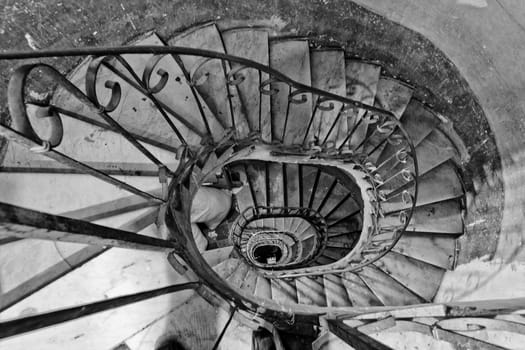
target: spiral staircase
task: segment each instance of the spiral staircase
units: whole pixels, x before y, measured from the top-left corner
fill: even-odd
[[[24,238],[90,244],[67,259],[70,266],[79,266],[114,247],[164,251],[176,272],[192,274],[195,281],[105,305],[109,307],[187,288],[195,289],[208,301],[226,300],[234,309],[269,321],[282,328],[323,315],[355,314],[364,310],[394,310],[399,307],[432,303],[446,270],[454,270],[464,227],[465,192],[459,168],[465,155],[455,136],[442,127],[448,120],[412,96],[412,86],[386,74],[377,63],[346,57],[342,47],[311,37],[280,36],[263,27],[220,28],[214,23],[205,23],[166,39],[148,32],[126,47],[3,54],[2,59],[90,55],[65,77],[50,66],[34,63],[21,65],[9,83],[9,106],[12,122],[1,126],[2,135],[10,141],[2,164],[3,176],[29,172],[35,177],[87,174],[119,188],[125,196],[55,215],[2,202],[1,206],[2,250]],[[204,228],[209,244],[195,243],[200,234],[191,219],[192,201],[203,188],[232,193],[233,205],[224,205],[221,221],[215,231]],[[88,306],[73,313],[39,315],[0,323],[3,338],[55,324],[97,311]],[[67,273],[62,271],[4,294],[1,311],[7,309]],[[51,96],[26,94],[34,76],[43,76],[56,86]],[[112,217],[143,208],[149,209],[118,229],[110,228]],[[152,236],[138,233],[154,222],[157,228]],[[86,196],[99,189],[85,185]],[[104,227],[91,222],[106,219]],[[153,181],[140,183],[139,176]]]

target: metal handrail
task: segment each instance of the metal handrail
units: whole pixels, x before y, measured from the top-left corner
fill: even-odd
[[[275,90],[273,86],[277,82],[287,84],[290,90],[289,103],[303,103],[308,92],[318,97],[308,124],[310,126],[317,110],[325,110],[334,108],[333,101],[342,103],[339,114],[353,108],[365,110],[366,114],[357,123],[364,122],[375,127],[356,148],[360,152],[354,152],[343,147],[352,136],[354,130],[350,131],[342,144],[338,147],[307,145],[281,146],[283,152],[297,152],[315,157],[353,162],[365,167],[371,155],[386,144],[396,145],[403,144],[403,159],[410,158],[413,170],[400,173],[405,181],[404,186],[413,186],[412,201],[399,232],[403,233],[408,225],[416,204],[418,169],[414,145],[400,123],[391,112],[309,86],[297,82],[270,67],[247,59],[212,51],[180,47],[144,46],[111,47],[0,53],[0,60],[7,60],[92,55],[93,59],[88,68],[86,95],[51,66],[43,64],[26,64],[16,70],[10,82],[8,92],[8,103],[13,126],[0,125],[0,134],[36,152],[134,193],[160,202],[164,201],[83,163],[58,152],[54,148],[60,145],[64,135],[59,116],[77,117],[100,127],[105,127],[122,135],[159,168],[159,177],[173,176],[169,200],[171,214],[178,218],[170,223],[177,228],[171,237],[181,254],[202,278],[209,278],[211,287],[241,304],[245,303],[223,280],[209,277],[215,273],[202,268],[203,258],[191,248],[193,238],[188,224],[192,198],[200,183],[194,183],[188,178],[194,168],[216,149],[217,141],[211,138],[209,124],[203,115],[203,122],[206,127],[208,139],[204,140],[202,148],[197,151],[189,146],[175,126],[170,124],[188,158],[182,159],[176,172],[172,172],[138,141],[159,144],[131,132],[114,120],[109,114],[121,103],[121,88],[117,82],[107,80],[105,86],[111,90],[110,102],[103,105],[96,93],[97,75],[101,66],[109,67],[115,74],[118,70],[114,64],[119,63],[131,76],[127,81],[134,88],[146,95],[153,103],[164,119],[169,120],[168,113],[177,118],[177,112],[170,110],[154,96],[165,87],[169,73],[158,69],[160,80],[155,86],[150,86],[150,78],[161,58],[169,54],[177,58],[182,55],[191,55],[240,64],[243,69],[251,68],[268,74],[269,79],[260,82],[259,90],[261,94],[272,94]],[[51,77],[54,82],[86,106],[89,110],[103,119],[107,125],[101,124],[86,116],[75,116],[52,105],[49,118],[52,122],[52,138],[44,141],[38,136],[30,122],[25,105],[25,88],[28,77],[36,69],[40,69]],[[141,79],[120,54],[152,54]],[[383,196],[378,188],[392,179],[383,179],[372,170],[368,170],[371,182],[375,184],[374,194],[378,203],[386,201],[400,193],[389,192],[389,197]],[[226,72],[228,84],[235,86],[242,83],[242,68]],[[380,259],[387,252],[380,252],[371,259],[348,270],[334,270],[329,273],[339,273],[357,269]],[[243,145],[238,136],[227,140],[231,144]],[[391,249],[400,237],[399,233],[387,249]],[[186,68],[188,84],[194,83]],[[181,198],[180,193],[185,193],[186,201]],[[187,185],[193,190],[186,194]],[[382,216],[379,209],[374,215]],[[249,142],[262,142],[251,138]],[[366,150],[368,143],[374,146]],[[172,145],[165,145],[167,150]]]

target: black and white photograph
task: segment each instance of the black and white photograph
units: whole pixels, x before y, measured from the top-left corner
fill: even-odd
[[[525,350],[525,0],[0,0],[0,350]]]

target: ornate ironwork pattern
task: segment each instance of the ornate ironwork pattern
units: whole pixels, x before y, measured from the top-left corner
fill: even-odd
[[[233,289],[208,266],[195,245],[190,224],[190,213],[193,196],[214,169],[221,168],[229,159],[257,144],[269,144],[262,136],[244,136],[236,127],[235,120],[231,120],[231,126],[223,125],[225,132],[218,136],[195,90],[207,77],[196,77],[195,72],[210,60],[219,60],[228,68],[232,62],[237,66],[224,72],[228,86],[247,84],[244,74],[247,70],[256,70],[260,76],[259,95],[273,95],[284,87],[290,91],[288,105],[306,103],[306,93],[316,97],[312,114],[308,117],[306,134],[300,144],[274,146],[272,153],[277,156],[295,156],[355,167],[363,176],[360,181],[367,205],[363,210],[366,220],[358,245],[345,257],[334,264],[295,270],[291,267],[317,256],[326,242],[326,222],[319,214],[308,208],[284,207],[257,207],[244,211],[232,230],[232,240],[238,249],[243,250],[242,233],[248,223],[258,218],[298,216],[310,222],[319,233],[314,250],[300,261],[291,262],[286,271],[264,272],[270,278],[287,278],[338,273],[359,269],[378,260],[394,246],[410,223],[417,196],[418,167],[414,145],[400,123],[391,112],[296,82],[278,71],[254,61],[217,52],[183,47],[137,46],[1,53],[0,59],[8,60],[91,55],[91,60],[87,68],[84,92],[54,68],[44,64],[22,64],[13,75],[8,86],[8,105],[12,120],[12,125],[0,125],[0,135],[80,173],[87,174],[139,196],[156,205],[168,204],[166,222],[171,232],[168,240],[151,240],[129,232],[106,228],[102,229],[42,213],[27,212],[20,208],[4,207],[5,213],[16,211],[21,215],[2,215],[2,224],[25,228],[19,237],[54,239],[67,229],[70,241],[106,245],[174,250],[193,268],[203,283],[240,309],[257,313],[261,300]],[[150,162],[161,183],[169,185],[169,189],[160,194],[147,192],[117,178],[101,168],[63,153],[58,149],[68,135],[63,128],[63,118],[72,118],[119,134]],[[141,134],[124,120],[118,120],[113,113],[122,106],[122,87],[125,83],[148,99],[158,111],[158,117],[165,121],[174,137],[162,138]],[[84,107],[84,115],[54,101],[40,101],[42,111],[39,116],[49,122],[51,132],[48,138],[42,137],[26,111],[26,85],[32,73],[37,70],[52,79],[58,87]],[[160,66],[164,57],[171,57],[177,62],[198,106],[202,123],[197,125],[158,99],[157,95],[163,92],[172,77]],[[338,114],[324,139],[309,141],[307,135],[318,111],[338,110]],[[354,109],[366,111],[340,143],[328,140],[341,118]],[[177,154],[179,162],[177,169],[172,169],[151,152],[149,145]],[[139,74],[125,56],[150,55],[143,72]],[[357,145],[352,144],[357,128],[366,123],[369,131]],[[186,56],[200,57],[200,65],[187,70],[181,61]],[[184,137],[183,129],[191,131],[200,138],[198,147]],[[384,206],[402,200],[404,209],[385,213]],[[396,151],[388,159],[378,159],[381,149],[392,146]],[[278,318],[289,317],[289,312],[266,310],[266,314]],[[56,231],[56,235],[41,236],[42,229]],[[109,71],[119,79],[105,79],[104,71]],[[213,165],[207,164],[213,154],[219,156]]]

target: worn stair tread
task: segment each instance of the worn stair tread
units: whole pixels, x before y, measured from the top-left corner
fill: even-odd
[[[298,223],[294,231],[298,237],[301,237],[305,235],[312,227],[306,220],[301,219]]]
[[[199,144],[200,136],[205,136],[208,132],[196,105],[198,97],[192,95],[190,87],[186,82],[179,66],[171,56],[166,55],[158,64],[151,80],[153,86],[156,80],[156,73],[161,69],[167,72],[170,78],[163,89],[154,95],[157,100],[161,102],[172,111],[176,113],[176,117],[167,113],[179,131],[189,144]],[[174,133],[147,97],[108,69],[101,67],[97,83],[97,93],[102,101],[109,92],[103,85],[108,78],[121,84],[123,99],[115,111],[110,113],[112,117],[129,131],[146,131],[153,137],[160,137],[164,139],[167,132]],[[153,54],[133,55],[121,55],[133,69],[140,79],[146,66]],[[165,46],[160,38],[154,33],[150,33],[133,44],[137,46],[148,45]],[[209,110],[205,115],[211,127],[215,127],[218,132],[213,135],[218,137],[223,134],[223,129]],[[130,79],[131,74],[119,64],[113,64],[119,72]],[[182,78],[181,82],[176,82],[175,77]],[[146,112],[147,108],[156,112]],[[136,83],[132,77],[132,81]]]
[[[406,229],[407,232],[425,232],[431,234],[451,234],[458,235],[463,233],[463,222],[460,202],[456,199],[452,199],[415,208],[411,219]],[[386,228],[401,225],[400,218],[400,213],[391,213],[379,218],[379,225]]]
[[[302,241],[303,248],[302,253],[303,251],[303,258],[311,253],[315,243],[315,237],[311,237]]]
[[[192,74],[191,78],[197,84],[197,89],[212,111],[224,127],[231,127],[234,125],[237,132],[241,137],[249,135],[249,128],[237,87],[227,83],[226,73],[230,71],[229,63],[216,59],[209,60],[201,57],[189,55],[181,55],[180,58],[188,71]],[[201,49],[213,51],[221,53],[225,53],[223,42],[219,31],[214,23],[208,23],[203,25],[194,27],[184,32],[177,35],[169,40],[169,45],[174,46],[181,46]]]
[[[252,189],[255,195],[256,205],[259,206],[266,206],[267,202],[266,195],[266,180],[265,167],[264,163],[260,162],[251,162],[246,164],[246,173],[252,187]]]
[[[323,276],[324,282],[326,300],[326,304],[328,307],[332,307],[351,306],[352,304],[350,300],[346,289],[343,284],[342,278],[338,275],[332,274],[327,274]]]
[[[280,231],[283,230],[284,232],[284,228],[286,224],[286,218],[284,217],[276,217],[275,220],[276,222],[274,227],[275,229]]]
[[[267,190],[269,194],[269,205],[273,207],[284,207],[284,192],[285,194],[284,183],[283,168],[282,164],[274,162],[268,162],[266,164],[268,171],[268,176],[266,182],[269,187]]]
[[[293,222],[290,228],[290,232],[294,234],[299,237],[307,230],[308,230],[309,226],[302,218],[296,217],[295,217]]]
[[[462,197],[464,194],[463,187],[455,165],[449,161],[442,164],[418,178],[418,193],[416,206],[421,206],[446,200]],[[401,196],[397,196],[386,202],[383,203],[382,208],[386,213],[409,208],[411,203],[403,203]],[[409,192],[413,195],[413,187],[409,187]]]
[[[125,161],[140,162],[149,160],[117,132],[109,131],[109,124],[105,122],[95,109],[89,107],[75,98],[63,88],[58,87],[53,96],[51,104],[81,117],[84,121],[78,120],[60,112],[64,133],[64,137],[61,144],[54,149],[78,160],[98,162],[109,161],[114,162]],[[102,104],[109,98],[110,90],[102,85],[109,80],[120,82],[124,97],[117,107],[116,111],[108,114],[113,118],[117,120],[121,126],[134,135],[150,139],[152,142],[161,144],[173,150],[182,143],[159,113],[157,109],[153,107],[151,101],[138,91],[106,68],[101,68],[97,81],[97,94]],[[87,67],[92,60],[86,59],[78,68],[68,75],[68,79],[85,94],[85,76]],[[179,129],[189,142],[200,142],[200,136],[190,131],[177,121],[171,118]],[[22,156],[15,158],[25,159],[30,162],[39,158],[31,154],[24,155],[17,151]],[[158,157],[153,147],[146,144],[145,147],[151,151]],[[116,112],[122,112],[122,117]],[[116,136],[109,137],[109,133]],[[142,114],[148,115],[143,118]]]
[[[439,125],[440,121],[431,111],[420,102],[414,99],[411,99],[400,120],[403,126],[403,127],[414,146],[417,146]],[[386,144],[382,150],[380,155],[377,155],[377,163],[381,162],[393,154],[398,148],[392,145]]]
[[[268,79],[268,74],[254,69],[244,69],[237,74],[244,77],[244,81],[237,85],[240,98],[245,110],[246,117],[251,131],[260,132],[262,139],[269,142],[271,141],[271,120],[270,97],[260,93],[259,87],[262,82]],[[267,66],[269,65],[269,50],[268,35],[267,31],[254,28],[239,28],[221,32],[226,52],[231,55],[245,58]],[[240,64],[232,62],[231,65],[232,71],[241,68]]]
[[[475,332],[469,331],[468,333],[467,331],[468,335],[453,331],[446,330],[439,327],[435,327],[432,332],[433,336],[437,337],[442,341],[449,343],[457,349],[472,349],[495,350],[508,350],[508,347],[502,347],[490,342],[487,340],[483,340],[477,339],[471,335]]]
[[[434,130],[438,126],[440,122],[439,118],[419,101],[412,99],[405,110],[401,118],[401,122],[405,130],[415,146],[416,146]]]
[[[486,331],[497,332],[507,332],[516,334],[525,335],[525,325],[518,322],[512,321],[512,319],[506,320],[505,318],[509,316],[518,316],[516,315],[498,315],[496,319],[481,317],[470,317],[452,318],[441,320],[438,325],[442,328],[483,340],[483,336]],[[478,331],[470,330],[468,326],[470,324],[474,324],[483,328]]]
[[[333,217],[327,218],[325,217],[329,233],[333,234],[338,233],[351,233],[356,231],[360,231],[362,227],[362,222],[361,211],[352,210],[352,211],[349,210],[342,214],[340,219],[336,219]]]
[[[311,73],[312,87],[317,88],[344,97],[346,94],[346,81],[345,68],[344,51],[340,49],[311,49],[310,53]],[[347,126],[342,123],[343,119],[339,117],[343,103],[336,101],[328,101],[320,104],[321,108],[316,108],[315,105],[318,100],[318,96],[314,96],[314,108],[315,112],[309,128],[306,140],[306,146],[309,142],[316,141],[320,144],[327,142],[336,142],[339,135],[338,131],[342,128]],[[322,110],[331,104],[334,106],[331,110]]]
[[[120,81],[126,101],[134,101],[134,104],[126,104],[127,118],[118,118],[119,124],[132,134],[151,139],[174,149],[182,144],[180,140],[162,118],[156,109],[152,108],[150,100],[105,68],[101,68],[99,73],[97,95],[101,101],[106,101],[109,96],[110,90],[99,84],[104,84],[106,80]],[[52,99],[52,105],[82,117],[85,122],[73,118],[60,112],[65,136],[61,145],[56,148],[60,152],[71,155],[66,149],[77,147],[80,143],[76,139],[83,140],[107,131],[110,127],[97,112],[75,98],[63,88],[57,87]],[[89,57],[68,75],[68,79],[85,94],[85,73],[91,60]],[[114,153],[117,149],[121,153],[128,153],[115,147],[108,147],[107,152],[94,151],[95,145],[83,145],[87,158],[99,157],[93,161],[103,161],[100,157],[107,158],[111,156],[112,162],[123,157]],[[184,126],[177,121],[173,122],[187,138],[190,143],[192,139],[198,144],[200,139],[198,135],[186,130]],[[127,146],[127,141],[121,136],[120,144]],[[135,118],[143,113],[149,114],[147,118]],[[77,150],[73,154],[81,156],[84,152]],[[92,123],[105,126],[105,129],[91,124]],[[123,108],[121,103],[117,107],[119,111]],[[148,119],[149,124],[144,123],[144,119]],[[110,113],[115,119],[116,113]],[[131,153],[139,151],[131,149]],[[139,113],[139,111],[149,111]],[[91,133],[88,128],[92,129]]]
[[[329,247],[325,248],[322,254],[324,256],[332,259],[339,260],[346,256],[348,252],[348,249],[335,247]]]
[[[322,172],[319,168],[311,166],[302,166],[302,184],[303,182],[302,191],[303,189],[301,207],[310,207],[310,203],[313,202],[317,189],[317,185],[321,176]]]
[[[214,266],[213,268],[216,273],[224,279],[226,279],[231,275],[232,275],[237,268],[241,262],[239,259],[233,258],[229,258]]]
[[[283,226],[281,229],[285,232],[291,232],[291,226],[293,225],[295,217],[283,217]]]
[[[224,261],[229,258],[231,253],[232,253],[233,247],[234,246],[229,246],[227,247],[219,248],[211,250],[205,251],[204,250],[203,255],[209,265],[213,267]]]
[[[326,306],[326,301],[324,289],[323,281],[322,277],[316,278],[304,277],[300,277],[295,280],[297,291],[298,304],[302,304],[320,306]]]
[[[461,204],[459,200],[454,199],[444,201],[423,206],[416,208],[411,219],[406,231],[439,233],[462,234],[464,228],[461,210]]]
[[[259,274],[256,281],[255,296],[263,298],[271,299],[272,297],[272,290],[270,280],[260,275]]]
[[[454,237],[446,236],[432,235],[417,233],[405,232],[392,250],[396,252],[434,265],[449,270],[453,269],[456,244],[456,240]]]
[[[312,97],[310,93],[301,94],[293,97],[296,100],[300,99],[303,94],[306,99],[304,103],[290,103],[289,99],[291,91],[288,85],[283,83],[272,83],[271,89],[278,89],[277,93],[271,96],[272,130],[272,141],[280,141],[287,145],[298,144],[302,144],[307,127],[308,121],[312,112]],[[295,81],[310,86],[311,82],[309,45],[307,40],[284,39],[286,40],[270,40],[270,67],[280,72]]]
[[[412,97],[413,88],[398,80],[386,77],[381,77],[378,82],[374,105],[377,107],[390,111],[399,119],[401,118],[407,107]]]
[[[324,217],[328,225],[328,230],[331,232],[339,231],[342,229],[348,232],[354,230],[354,228],[359,228],[361,223],[360,214],[361,211],[357,203],[351,198],[347,198],[341,205],[336,208],[335,207],[328,213]],[[350,223],[354,223],[352,225],[346,226]]]
[[[252,295],[254,294],[257,286],[257,280],[259,276],[253,269],[248,269],[248,271],[243,280],[240,287],[245,293]]]
[[[341,235],[333,237],[329,237],[326,243],[327,248],[328,247],[334,247],[350,249],[352,245],[355,241],[357,235],[349,234],[345,234],[347,235]]]
[[[345,214],[358,208],[355,203],[351,197],[351,192],[343,185],[338,181],[329,197],[319,212],[324,217],[330,214],[330,219],[337,219],[341,217]]]
[[[333,195],[334,188],[334,180],[336,185],[337,183],[336,178],[333,176],[325,172],[321,172],[312,203],[311,208],[317,211],[322,210],[325,205],[327,200]]]
[[[300,179],[299,174],[299,164],[288,163],[283,165],[283,169],[286,181],[286,193],[285,191],[287,206],[290,207],[300,207],[301,187]]]
[[[452,161],[458,165],[460,164],[459,155],[456,148],[446,136],[442,132],[437,129],[435,129],[423,140],[415,148],[418,165],[418,177],[422,176],[427,173],[433,170],[442,164],[448,161]],[[396,166],[390,168],[389,173],[394,174],[400,171],[404,168],[411,170],[414,169],[413,158],[407,158],[407,162],[404,164],[398,162]],[[396,190],[397,187],[405,183],[399,175],[396,181],[392,181],[387,187],[392,190]]]
[[[457,150],[450,140],[439,130],[435,129],[416,147],[416,155],[418,162],[419,175],[422,175],[446,161],[449,159],[460,165],[460,157]]]
[[[79,161],[90,167],[111,175],[148,176],[157,176],[159,167],[148,159],[119,134],[90,125],[83,122],[70,123],[64,120],[63,124],[69,133],[64,139],[59,147],[54,148],[62,153]],[[6,145],[4,156],[0,167],[0,171],[7,173],[77,173],[82,172],[48,157],[43,153],[36,153],[15,142],[11,142]],[[148,150],[171,170],[175,171],[177,166],[173,161],[174,154],[170,151],[162,150],[155,147],[145,146]],[[69,132],[72,125],[79,127],[75,132]],[[91,142],[85,142],[88,138]]]
[[[424,303],[426,301],[415,294],[384,272],[370,265],[363,268],[359,275],[365,283],[381,301],[386,306],[407,305]]]
[[[346,85],[346,96],[351,99],[358,101],[364,104],[373,106],[380,76],[381,67],[377,65],[354,60],[345,59]],[[339,131],[345,134],[343,138],[339,137],[337,139],[344,139],[347,133],[351,131],[358,121],[365,115],[366,111],[362,109],[350,109],[345,114],[347,121],[347,126],[346,130],[342,129]],[[348,141],[351,148],[358,146],[366,137],[368,126],[365,122],[361,122],[354,131],[350,140]]]
[[[233,273],[226,279],[229,283],[231,285],[235,287],[240,288],[242,283],[245,278],[246,274],[248,273],[249,267],[246,263],[242,262],[241,261]]]
[[[297,235],[300,231],[297,230],[300,225],[301,221],[299,217],[293,217],[291,222],[290,223],[289,232],[293,233],[293,234]]]
[[[383,304],[381,301],[374,293],[364,282],[357,274],[353,273],[343,273],[342,276],[342,282],[347,292],[347,294],[352,306],[382,306]]]
[[[395,252],[389,252],[374,264],[380,269],[388,274],[404,286],[422,298],[429,302],[433,299],[441,283],[441,281],[446,270],[436,266]]]
[[[310,238],[311,237],[315,236],[317,234],[317,230],[312,226],[309,226],[308,228],[296,236],[302,241],[303,241]]]
[[[444,163],[450,160],[460,165],[459,155],[455,147],[441,131],[434,129],[415,147],[417,162],[418,160],[418,176],[420,177]],[[383,171],[392,174],[402,170],[403,168],[410,169],[414,169],[413,159],[408,157],[405,164],[398,162]],[[377,164],[379,164],[383,162],[394,154],[395,150],[394,148],[385,148],[378,159]],[[395,188],[397,184],[396,182],[390,186]]]
[[[191,87],[188,83],[181,68],[174,58],[170,55],[165,55],[158,63],[154,74],[162,69],[169,73],[169,78],[164,88],[155,94],[155,97],[166,106],[176,113],[188,123],[197,128],[201,135],[206,135],[208,132],[204,121],[204,117],[208,124],[214,140],[219,140],[224,134],[224,130],[205,102],[199,94],[194,94]],[[133,67],[136,60],[141,70],[137,72],[140,77],[148,60],[152,55],[123,55]],[[150,36],[135,43],[135,45],[163,45],[161,40],[155,33]],[[154,84],[156,78],[152,76],[151,80]],[[191,145],[193,140],[189,140]]]
[[[324,265],[331,264],[335,262],[336,261],[327,257],[321,256],[320,256],[315,260],[315,264],[318,265]]]
[[[272,300],[282,305],[287,305],[290,303],[297,303],[297,289],[295,284],[295,280],[291,281],[286,281],[279,279],[271,279],[271,286]]]

